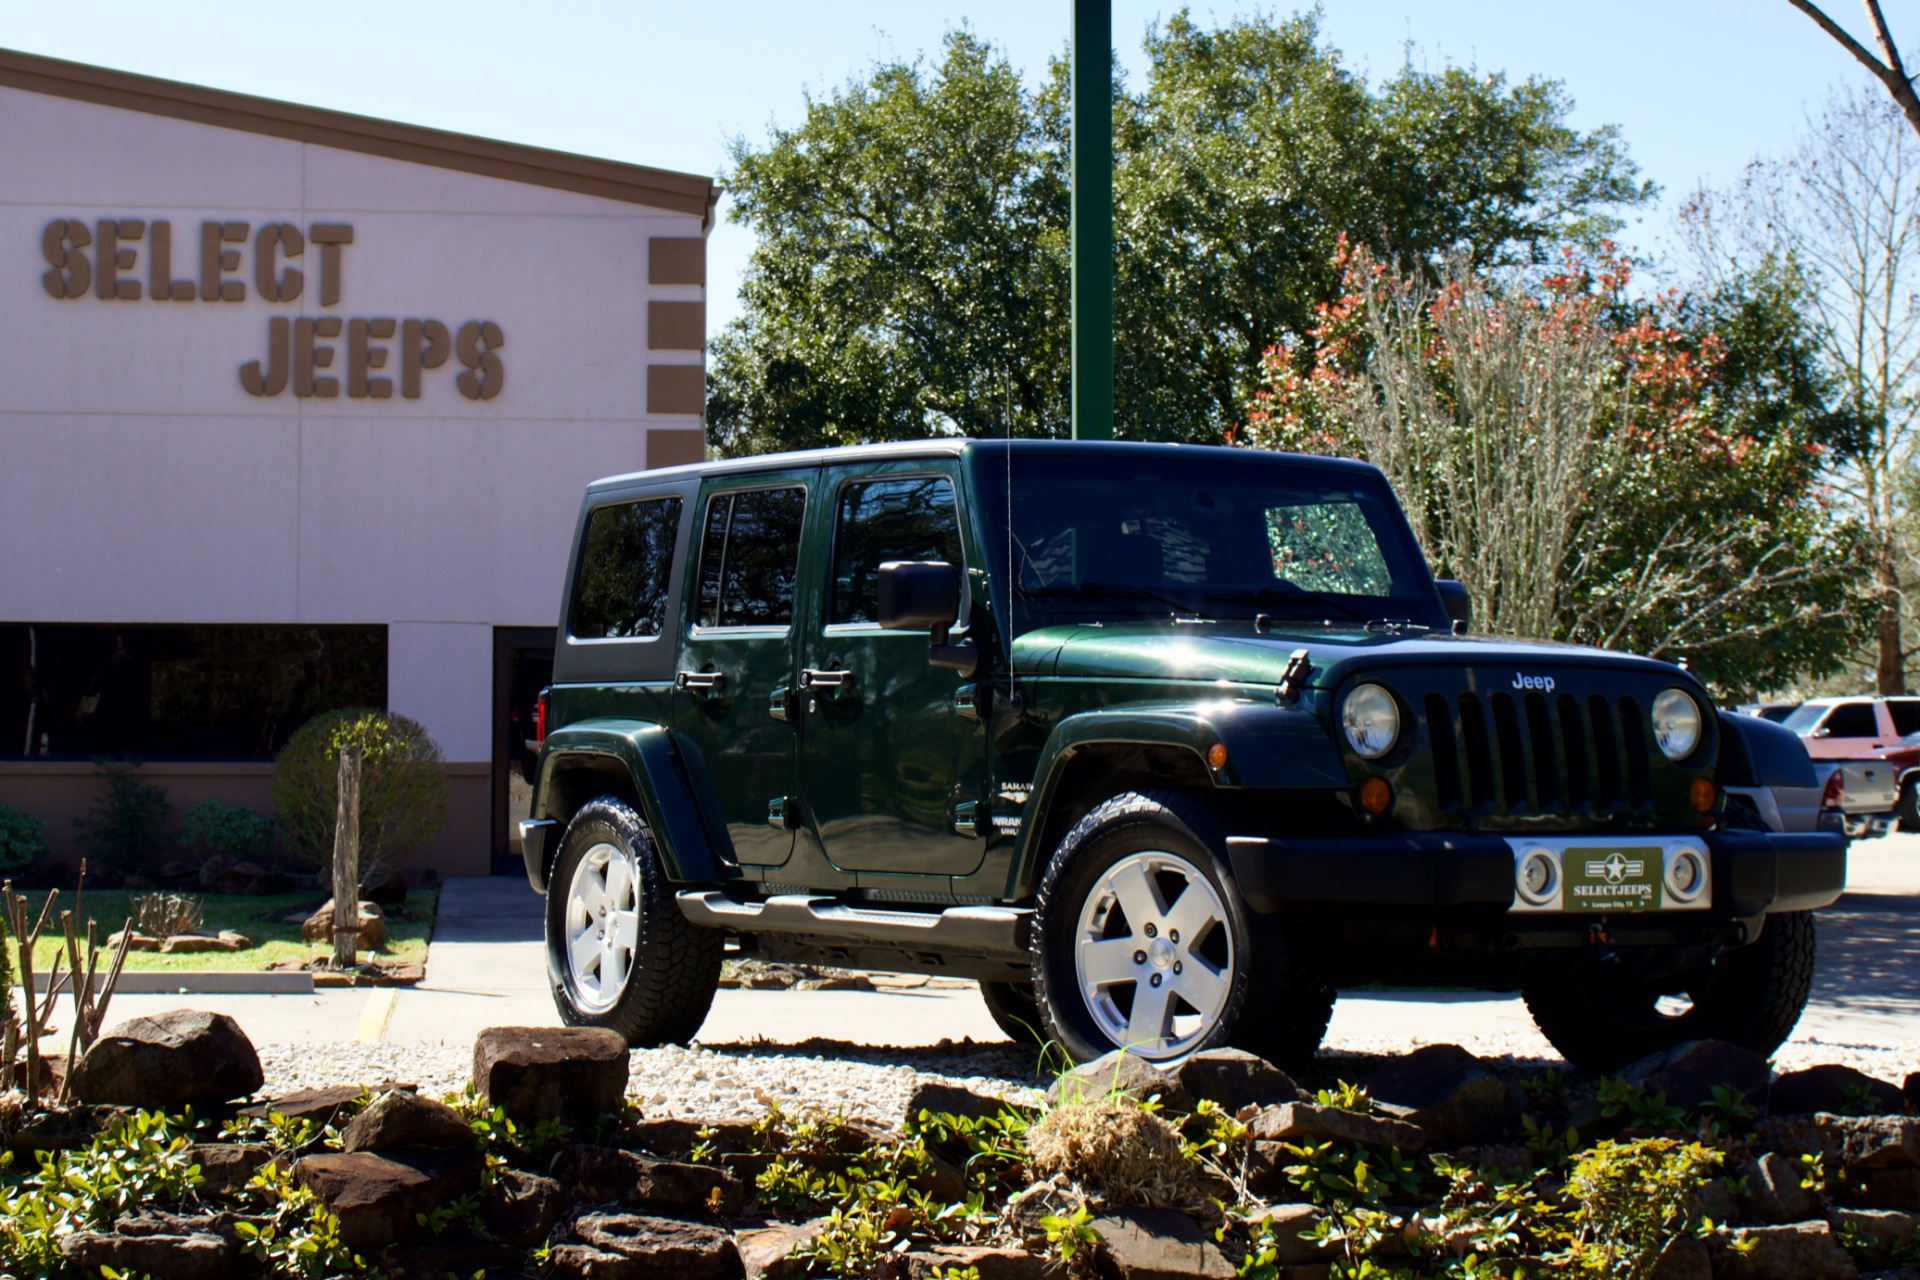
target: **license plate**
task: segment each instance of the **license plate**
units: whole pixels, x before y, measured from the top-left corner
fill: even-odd
[[[1610,847],[1604,846],[1568,847],[1561,853],[1564,885],[1563,902],[1566,910],[1606,912],[1656,910],[1662,907],[1663,849],[1658,844]]]

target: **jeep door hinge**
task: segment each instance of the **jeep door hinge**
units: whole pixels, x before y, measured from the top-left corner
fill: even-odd
[[[980,833],[980,821],[986,806],[976,800],[967,800],[954,803],[952,814],[952,828],[955,834],[967,838],[977,838]]]
[[[788,831],[796,829],[799,824],[798,806],[791,796],[780,796],[769,800],[767,814],[767,824],[774,830]]]
[[[984,691],[981,685],[969,682],[958,686],[952,695],[951,708],[953,714],[966,721],[977,723],[984,718]]]
[[[1308,649],[1300,648],[1291,653],[1276,690],[1276,702],[1287,706],[1297,701],[1300,694],[1306,687],[1313,670]]]

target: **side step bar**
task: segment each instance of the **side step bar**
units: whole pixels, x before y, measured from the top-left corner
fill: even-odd
[[[694,924],[735,933],[793,934],[803,939],[1006,958],[1024,963],[1032,909],[995,906],[955,906],[935,913],[854,906],[828,896],[780,895],[757,901],[740,901],[718,891],[681,891],[675,896],[682,914]]]

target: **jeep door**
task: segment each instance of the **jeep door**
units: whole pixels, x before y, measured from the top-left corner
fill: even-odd
[[[882,629],[877,621],[878,565],[893,560],[939,560],[954,564],[967,582],[956,498],[957,468],[945,458],[834,469],[815,512],[818,531],[830,526],[830,561],[802,647],[800,776],[810,830],[834,866],[853,871],[962,876],[978,867],[986,843],[970,830],[985,779],[985,728],[955,698],[968,678],[928,663],[928,633]]]
[[[788,717],[788,693],[793,683],[795,608],[799,597],[800,551],[810,490],[817,486],[817,468],[710,478],[703,487],[698,544],[693,551],[676,682],[674,726],[695,756],[693,773],[709,782],[738,862],[748,866],[780,866],[791,856],[794,836],[787,808],[793,801],[796,746],[795,726]]]

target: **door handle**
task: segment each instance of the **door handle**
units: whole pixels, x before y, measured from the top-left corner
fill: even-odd
[[[723,693],[726,685],[726,678],[723,672],[713,672],[681,671],[676,674],[675,681],[676,687],[697,693],[713,696]]]
[[[799,672],[799,683],[801,688],[806,690],[819,689],[831,690],[837,693],[850,692],[855,686],[855,677],[852,671],[843,669],[825,670],[806,668]]]

